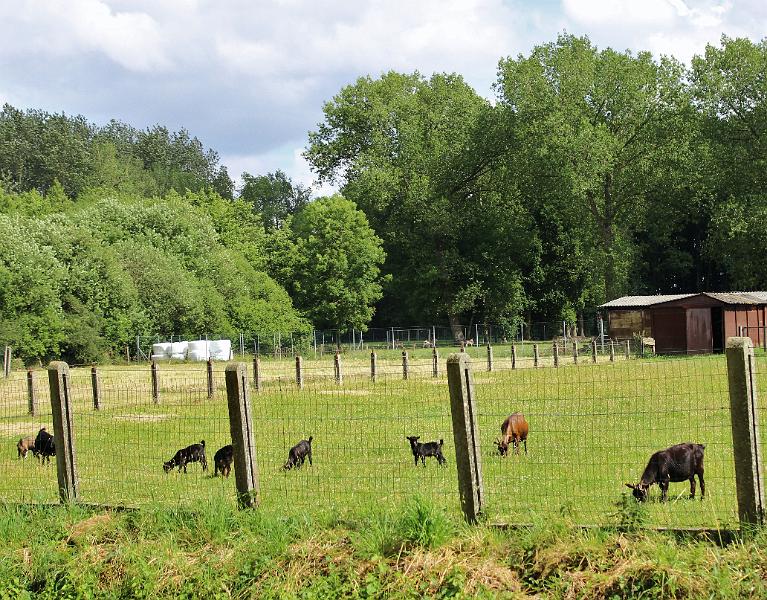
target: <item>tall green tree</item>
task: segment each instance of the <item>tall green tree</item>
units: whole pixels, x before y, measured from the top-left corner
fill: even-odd
[[[312,321],[316,327],[337,329],[345,331],[351,328],[366,330],[374,312],[374,305],[382,296],[380,267],[386,258],[380,240],[371,229],[365,216],[350,200],[337,195],[313,201],[296,214],[290,225],[297,258],[292,275],[292,291],[297,305]]]
[[[293,215],[306,205],[310,199],[310,189],[300,184],[294,183],[281,169],[275,172],[260,176],[254,176],[246,172],[242,174],[243,185],[239,192],[239,199],[251,205],[254,212],[261,216],[264,229],[280,229],[289,216]]]
[[[501,106],[513,120],[513,133],[520,141],[519,165],[525,165],[525,191],[545,206],[544,211],[553,212],[568,236],[576,239],[588,264],[598,266],[600,273],[599,287],[587,293],[591,302],[615,297],[631,289],[630,273],[635,259],[634,232],[643,225],[649,195],[659,183],[677,180],[689,157],[689,141],[682,116],[688,101],[683,83],[684,70],[678,62],[665,57],[656,62],[649,53],[617,52],[611,49],[599,50],[586,38],[560,34],[556,42],[538,46],[526,57],[508,58],[500,61],[497,89]],[[535,192],[536,188],[545,191],[545,198]]]
[[[325,121],[309,136],[310,144],[305,155],[322,180],[341,182],[343,194],[360,206],[383,241],[387,257],[385,271],[391,278],[382,307],[389,320],[429,320],[448,317],[455,326],[463,319],[484,318],[498,319],[512,316],[524,308],[522,273],[530,261],[531,236],[525,231],[528,223],[518,195],[510,186],[498,187],[490,180],[492,164],[503,154],[503,139],[495,140],[496,128],[490,105],[457,75],[435,75],[428,79],[418,74],[389,73],[377,79],[366,77],[342,89],[324,108]]]

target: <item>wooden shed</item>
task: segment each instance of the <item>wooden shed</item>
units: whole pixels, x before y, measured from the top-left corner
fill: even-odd
[[[767,292],[739,292],[717,293],[705,293],[649,296],[627,296],[610,301],[598,307],[607,317],[609,336],[616,339],[624,339],[639,335],[654,338],[657,353],[701,353],[722,352],[727,338],[733,336],[749,336],[755,345],[767,348]]]

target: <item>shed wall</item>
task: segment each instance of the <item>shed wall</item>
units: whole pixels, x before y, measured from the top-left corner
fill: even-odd
[[[652,312],[652,316],[654,337],[656,344],[656,352],[661,353],[683,353],[687,352],[686,319],[685,309],[681,308],[655,308]]]
[[[713,349],[712,322],[711,308],[691,308],[686,311],[686,321],[687,353],[711,353]]]

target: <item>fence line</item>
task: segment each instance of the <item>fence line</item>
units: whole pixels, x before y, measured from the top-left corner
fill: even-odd
[[[0,430],[6,449],[0,458],[0,499],[36,502],[62,499],[109,504],[141,505],[150,502],[193,504],[203,498],[233,503],[249,498],[264,505],[348,506],[357,501],[396,502],[417,492],[453,511],[469,496],[474,504],[463,510],[470,521],[481,512],[518,523],[564,511],[581,524],[609,523],[625,483],[636,482],[652,453],[676,443],[691,442],[706,444],[706,502],[687,502],[685,483],[671,483],[670,502],[660,504],[657,491],[650,496],[648,524],[667,526],[728,526],[761,513],[760,505],[749,514],[740,509],[742,477],[732,464],[760,464],[757,398],[767,379],[766,357],[751,358],[751,390],[746,396],[751,457],[744,460],[736,446],[741,418],[730,412],[735,385],[727,381],[734,371],[720,355],[637,361],[620,360],[607,344],[604,354],[584,345],[592,355],[573,369],[574,356],[553,345],[538,345],[538,369],[533,348],[510,347],[487,363],[487,348],[468,347],[446,361],[458,366],[458,384],[450,383],[451,371],[439,372],[436,349],[381,357],[378,351],[357,362],[338,354],[328,361],[295,360],[295,372],[283,371],[277,361],[256,359],[254,380],[243,376],[246,366],[212,364],[81,368],[67,369],[67,388],[47,388],[35,372],[15,373],[0,382]],[[61,464],[56,468],[16,457],[16,442],[24,435],[34,435],[43,426],[62,439]],[[505,418],[514,412],[522,412],[530,426],[527,453],[499,455],[496,445]],[[214,456],[229,444],[233,446],[235,478],[211,477],[218,468]],[[204,442],[208,469],[195,461],[179,468],[176,451]],[[312,453],[301,467],[283,470],[292,447],[311,438]],[[240,478],[250,482],[249,492],[236,483],[238,462],[251,466]],[[432,442],[421,466],[417,444]],[[470,487],[456,482],[453,459]],[[439,447],[448,467],[442,467],[431,449]],[[63,394],[70,407],[51,411]],[[249,391],[255,391],[250,408],[244,406]],[[470,459],[459,458],[459,447],[470,453]],[[66,372],[55,366],[56,382]],[[61,471],[70,478],[56,482]],[[59,429],[70,422],[70,433]]]

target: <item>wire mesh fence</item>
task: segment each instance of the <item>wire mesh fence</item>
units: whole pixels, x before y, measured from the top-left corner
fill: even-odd
[[[606,523],[615,514],[625,483],[637,483],[652,453],[686,441],[705,445],[706,502],[689,502],[689,484],[671,484],[668,503],[659,503],[660,492],[656,486],[650,496],[648,524],[663,526],[714,526],[737,521],[726,365],[722,356],[593,364],[589,368],[524,370],[494,374],[477,374],[475,380],[488,510],[522,522],[553,513],[566,513],[579,523]],[[529,424],[528,452],[501,457],[494,442],[501,434],[501,423],[513,412],[522,412]]]
[[[589,524],[612,523],[626,482],[636,483],[652,453],[681,442],[705,443],[706,501],[689,501],[687,483],[671,483],[668,502],[661,504],[656,486],[648,504],[648,524],[666,526],[730,526],[737,521],[726,363],[722,355],[625,360],[625,353],[614,348],[615,359],[588,344],[558,355],[559,368],[554,368],[554,344],[538,347],[538,369],[532,344],[494,350],[491,372],[486,348],[468,347],[475,383],[488,514],[508,522],[525,522],[552,514],[569,513],[575,522]],[[452,511],[459,510],[452,425],[444,353],[438,356],[436,375],[432,349],[421,352],[377,351],[373,371],[371,354],[303,361],[299,378],[294,360],[259,360],[259,389],[255,389],[254,365],[248,362],[262,504],[278,507],[287,503],[311,509],[399,502],[417,493]],[[72,368],[70,378],[81,502],[138,506],[154,502],[186,506],[204,500],[235,504],[234,478],[213,477],[215,451],[231,442],[223,363],[215,363],[210,374],[205,363],[158,365],[155,388],[149,365],[98,368],[99,408],[95,408],[91,368]],[[25,435],[34,436],[41,426],[52,430],[47,372],[35,371],[32,381],[38,408],[31,416],[26,372],[16,372],[0,382],[0,432],[5,450],[0,453],[0,500],[49,503],[58,499],[55,464],[17,458],[16,443]],[[505,417],[514,412],[522,412],[529,424],[528,451],[501,457],[495,444]],[[166,473],[162,467],[178,450],[205,440],[208,471],[197,462]],[[432,455],[417,463],[408,436],[419,436],[418,442],[440,442],[446,467]],[[311,436],[312,457],[299,468],[283,469],[292,447]],[[756,379],[761,399],[767,398],[767,356],[756,356]]]

